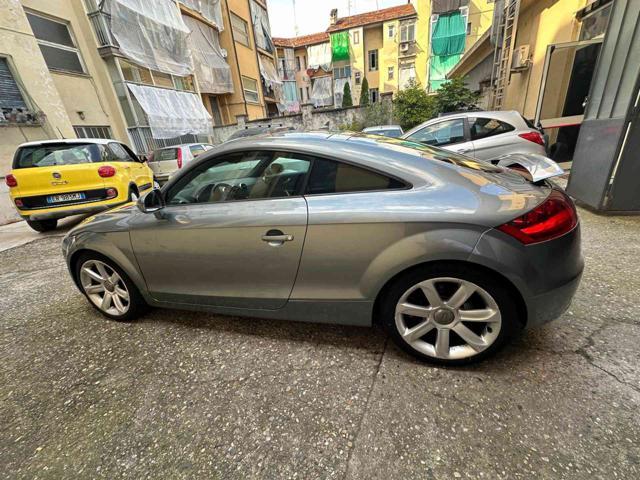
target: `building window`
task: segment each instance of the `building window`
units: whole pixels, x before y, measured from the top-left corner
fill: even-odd
[[[355,83],[356,85],[360,85],[361,83],[361,72],[356,72],[355,75]]]
[[[301,86],[299,89],[300,101],[304,102],[305,101],[303,93],[303,89]]]
[[[70,30],[67,24],[59,21],[55,21],[27,11],[26,15],[45,61],[49,70],[79,73],[85,73],[79,51],[76,46]]]
[[[371,103],[375,103],[378,102],[379,98],[379,89],[377,88],[371,88],[369,91],[370,97],[370,101]]]
[[[395,36],[395,25],[391,24],[389,25],[388,26],[388,37],[390,38],[394,38]]]
[[[378,50],[370,50],[368,53],[368,61],[369,71],[377,71],[378,69]]]
[[[342,67],[335,67],[333,72],[334,74],[334,78],[350,78],[351,76],[351,67],[349,66],[344,66]]]
[[[223,124],[222,118],[222,114],[220,108],[217,97],[209,94],[209,98],[214,126],[219,126]]]
[[[310,97],[309,87],[307,87],[309,86],[305,87],[306,95],[306,100],[308,101]]]
[[[400,26],[400,42],[411,42],[415,41],[415,26],[416,28],[415,22],[408,23]]]
[[[3,110],[22,109],[26,109],[26,103],[10,68],[6,58],[0,57],[0,108]]]
[[[394,78],[394,68],[393,66],[389,66],[388,69],[388,80],[393,80]]]
[[[109,126],[74,126],[74,132],[78,138],[97,138],[108,139],[112,138],[111,130]]]
[[[297,58],[296,56],[296,69],[297,71],[301,71],[301,63],[299,55]]]
[[[233,35],[234,40],[248,47],[250,46],[248,23],[244,20],[232,12],[230,12],[231,23],[232,27]]]
[[[306,70],[306,58],[305,56],[301,56],[302,69],[305,70]]]
[[[359,44],[360,42],[360,32],[358,31],[354,31],[353,34],[353,44]]]
[[[249,77],[242,76],[242,83],[246,101],[254,103],[259,103],[258,86],[257,81]]]
[[[472,27],[471,22],[468,22],[467,24],[466,31],[466,35],[471,35],[471,29]]]

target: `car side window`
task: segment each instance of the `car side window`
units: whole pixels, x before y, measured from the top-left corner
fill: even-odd
[[[452,119],[439,122],[425,127],[409,136],[407,140],[423,143],[428,145],[440,147],[465,141],[464,126],[464,119]]]
[[[304,179],[311,165],[311,159],[304,155],[273,152],[257,152],[254,151],[228,155],[213,159],[184,177],[168,191],[167,200],[168,205],[183,204],[208,203],[288,197],[300,194]]]
[[[113,142],[108,145],[114,157],[113,161],[133,162],[135,160],[127,151],[122,145],[118,143]]]
[[[473,140],[477,140],[485,138],[515,130],[515,127],[505,122],[492,118],[485,118],[477,117],[479,118],[470,117],[469,119],[471,138]]]
[[[202,145],[193,145],[189,146],[190,151],[193,156],[196,157],[206,151],[204,146]]]
[[[310,195],[317,194],[347,193],[352,192],[374,191],[392,189],[401,189],[407,187],[404,183],[395,179],[369,170],[344,163],[330,160],[316,158],[314,162],[305,193]]]

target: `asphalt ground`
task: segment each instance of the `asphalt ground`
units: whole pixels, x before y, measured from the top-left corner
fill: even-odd
[[[59,233],[0,252],[0,475],[5,478],[224,478],[379,479],[438,478],[515,478],[640,479],[640,241],[640,217],[599,217],[581,210],[586,268],[582,283],[569,312],[541,329],[528,331],[494,357],[476,366],[452,369],[436,368],[414,361],[374,329],[228,317],[192,312],[157,310],[131,325],[107,321],[92,309],[70,281],[61,254]]]

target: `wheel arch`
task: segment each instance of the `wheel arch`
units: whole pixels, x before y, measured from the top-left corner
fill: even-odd
[[[526,303],[523,296],[518,289],[508,278],[496,271],[490,268],[480,264],[466,260],[436,260],[430,261],[422,262],[407,268],[395,274],[385,282],[376,295],[374,302],[372,324],[380,324],[380,318],[381,302],[389,288],[402,277],[418,270],[439,266],[449,266],[453,265],[467,267],[491,277],[503,284],[509,291],[510,296],[515,299],[518,314],[518,318],[522,323],[522,327],[526,326],[528,313]]]

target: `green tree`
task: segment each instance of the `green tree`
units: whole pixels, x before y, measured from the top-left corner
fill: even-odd
[[[407,130],[425,121],[437,116],[438,112],[435,96],[429,96],[419,83],[412,79],[406,87],[398,92],[393,102],[394,114],[397,122],[401,125],[403,129]]]
[[[343,94],[342,107],[349,107],[353,106],[353,102],[351,93],[350,84],[346,82],[343,89]]]
[[[479,97],[479,94],[470,90],[466,85],[463,78],[455,78],[442,84],[435,95],[438,112],[443,113],[465,110],[469,110],[475,107]]]
[[[366,77],[365,77],[362,82],[360,98],[359,104],[362,108],[362,106],[367,106],[370,104],[369,91],[368,81],[367,81]]]

